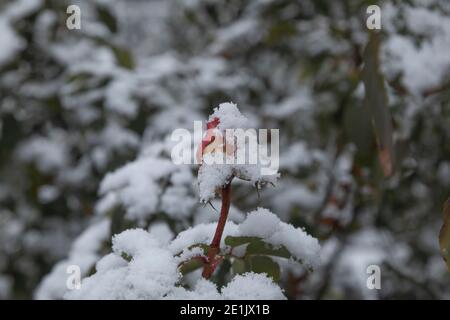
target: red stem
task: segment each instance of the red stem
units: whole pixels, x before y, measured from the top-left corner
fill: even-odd
[[[222,196],[222,205],[219,219],[214,236],[209,249],[208,253],[207,262],[204,267],[202,275],[204,278],[209,279],[212,275],[221,259],[216,259],[216,256],[220,249],[220,245],[222,236],[227,219],[229,211],[231,199],[231,180],[226,186],[222,188],[221,192]]]

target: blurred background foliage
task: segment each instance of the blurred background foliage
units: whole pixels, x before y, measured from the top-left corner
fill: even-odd
[[[64,270],[58,268],[57,261],[76,261],[74,250],[85,254],[79,240],[102,221],[108,221],[106,232],[99,235],[83,269],[84,276],[94,272],[96,260],[107,252],[111,235],[133,226],[149,228],[161,222],[174,234],[193,224],[216,219],[217,214],[210,208],[193,203],[188,214],[179,217],[161,204],[142,219],[129,218],[127,204],[120,201],[103,211],[98,190],[105,175],[146,154],[169,158],[164,142],[175,128],[192,128],[193,120],[204,120],[219,103],[232,100],[259,128],[280,128],[281,180],[276,187],[263,189],[260,199],[253,188],[238,184],[232,202],[240,213],[263,205],[296,226],[302,226],[321,241],[323,248],[323,265],[313,273],[286,267],[288,272],[280,281],[290,299],[348,299],[449,298],[449,276],[439,252],[438,234],[442,221],[442,205],[450,192],[450,2],[443,0],[415,1],[235,0],[105,1],[17,0],[0,3],[0,299],[61,298],[65,285]],[[372,263],[382,266],[382,290],[366,289],[366,267]],[[382,30],[370,32],[366,27],[367,5],[378,4],[381,8]],[[81,9],[82,29],[66,29],[67,5],[78,4]],[[196,199],[196,187],[189,185],[181,197]],[[162,198],[168,188],[164,179],[160,181]],[[190,168],[193,178],[197,169]]]

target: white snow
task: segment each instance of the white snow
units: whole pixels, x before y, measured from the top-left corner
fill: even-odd
[[[107,148],[117,150],[122,150],[127,147],[134,148],[139,145],[139,138],[136,133],[128,129],[123,128],[120,124],[110,121],[105,127],[102,131],[99,138],[100,138],[99,144]]]
[[[41,0],[17,0],[10,3],[4,7],[2,12],[0,12],[0,54],[0,67],[14,59],[19,51],[25,48],[26,44],[25,40],[20,37],[15,31],[12,26],[12,24],[28,14],[36,10],[41,6],[42,2]]]
[[[7,6],[4,12],[4,15],[8,17],[8,18],[12,20],[16,20],[21,18],[27,15],[32,13],[38,9],[39,9],[43,2],[42,0],[17,0]]]
[[[119,256],[123,254],[133,257],[140,254],[147,249],[145,247],[158,247],[160,242],[149,234],[149,233],[142,229],[128,229],[117,235],[113,236],[112,241],[112,248],[114,253]]]
[[[221,103],[218,107],[214,108],[214,112],[209,117],[208,121],[211,121],[218,117],[219,123],[217,127],[219,130],[223,131],[227,129],[240,128],[244,129],[248,127],[248,119],[242,115],[238,108],[236,104],[229,102],[231,103]]]
[[[280,175],[274,171],[272,175],[264,174],[262,164],[265,160],[259,152],[259,145],[257,141],[256,131],[234,132],[234,142],[227,142],[227,129],[248,129],[249,125],[248,119],[242,115],[235,104],[231,103],[221,103],[210,116],[208,122],[212,122],[218,119],[218,124],[216,128],[211,129],[216,139],[224,138],[223,142],[220,142],[212,152],[205,153],[206,147],[203,151],[202,162],[198,174],[199,194],[201,202],[207,202],[214,198],[215,194],[230,181],[231,177],[236,177],[240,179],[248,181],[259,186],[266,183],[274,183]],[[228,144],[234,148],[234,152],[225,152],[226,148],[224,144]],[[248,139],[240,137],[240,134],[248,135]],[[251,139],[255,143],[249,143]],[[240,156],[243,154],[247,156]]]
[[[266,242],[276,246],[284,246],[291,253],[294,258],[299,260],[307,266],[312,268],[317,267],[320,263],[320,246],[317,239],[309,235],[303,230],[292,226],[279,220],[279,218],[268,210],[263,208],[258,209],[249,213],[246,219],[238,228],[238,234],[242,236],[254,236],[262,238]]]
[[[201,202],[207,202],[215,196],[217,189],[225,186],[229,181],[233,173],[233,169],[231,165],[223,164],[202,164],[200,168],[198,173],[199,195]],[[204,155],[204,159],[211,156],[209,153],[208,155]]]
[[[286,169],[291,172],[296,173],[300,171],[300,169],[311,166],[314,160],[314,151],[309,149],[305,142],[298,142],[291,145],[286,151],[281,153],[280,164],[281,167]]]
[[[155,212],[158,204],[158,198],[162,191],[158,181],[174,172],[177,168],[171,161],[159,158],[140,158],[135,161],[131,162],[115,171],[106,175],[101,184],[100,191],[101,195],[115,194],[127,210],[127,218],[134,220],[142,220]]]
[[[167,188],[161,198],[161,206],[162,210],[170,216],[174,218],[185,218],[190,215],[192,210],[197,203],[196,199],[188,194],[188,189],[183,186],[172,186]]]
[[[163,222],[156,222],[151,224],[148,230],[151,236],[152,236],[158,240],[161,246],[165,246],[169,244],[173,239],[174,237],[174,233],[172,232],[167,224]]]
[[[211,223],[209,224],[200,224],[181,232],[172,242],[169,246],[169,250],[175,254],[182,252],[186,248],[194,244],[210,244],[214,235],[217,223]],[[223,234],[221,247],[223,246],[225,237],[229,235],[237,235],[237,225],[230,221],[228,221],[225,226]]]
[[[427,36],[427,40],[416,45],[411,36],[393,32],[388,38],[384,45],[383,52],[385,61],[382,66],[385,74],[392,78],[401,73],[403,83],[412,94],[419,95],[429,89],[435,89],[448,76],[450,69],[450,56],[447,51],[450,45],[450,18],[438,12],[421,7],[400,6],[399,8],[391,5],[386,5],[386,11],[390,13],[388,17],[393,21],[386,20],[391,29],[393,24],[401,13],[401,11],[405,18],[404,24],[406,29],[411,33],[421,36]]]
[[[223,298],[227,300],[282,300],[286,299],[280,287],[273,282],[270,278],[263,274],[259,274],[250,272],[242,275],[236,275],[233,279],[222,291]]]
[[[251,273],[235,276],[233,280],[219,292],[213,283],[205,279],[199,278],[191,290],[178,286],[181,276],[178,270],[178,259],[167,249],[159,245],[157,240],[145,231],[136,229],[137,230],[128,230],[114,237],[114,252],[106,256],[97,263],[97,273],[83,280],[81,284],[81,289],[67,292],[63,298],[68,299],[285,299],[281,289],[265,275]],[[133,255],[129,263],[120,257],[124,250]]]
[[[50,185],[44,185],[40,187],[39,186],[38,195],[39,201],[42,203],[47,203],[51,202],[57,198],[60,194],[60,192],[57,187]]]
[[[224,239],[228,236],[250,236],[259,237],[264,241],[276,247],[283,246],[290,252],[294,260],[301,261],[306,267],[315,268],[320,264],[320,245],[317,239],[309,235],[303,230],[283,222],[278,217],[268,210],[263,208],[259,208],[249,213],[244,221],[239,226],[228,220],[224,230],[221,247],[224,247]],[[185,249],[195,244],[210,244],[217,224],[211,223],[209,224],[200,224],[190,228],[180,233],[168,247],[175,255],[181,252]]]
[[[35,292],[35,298],[40,300],[53,299],[61,299],[67,290],[66,282],[68,278],[67,269],[69,266],[74,265],[80,267],[81,276],[85,276],[96,263],[100,256],[100,251],[104,241],[106,241],[109,236],[110,220],[104,219],[93,224],[78,237],[73,244],[69,254],[68,258],[57,263],[49,274],[44,277]]]
[[[63,142],[67,137],[63,133],[58,131],[59,132],[53,132],[49,137],[39,136],[34,137],[22,143],[18,150],[18,154],[19,158],[25,161],[32,162],[43,172],[47,173],[59,168],[64,167],[68,162],[68,148],[67,144]]]
[[[115,253],[110,253],[105,256],[98,261],[95,266],[97,272],[104,272],[111,269],[115,269],[123,267],[125,267],[127,264],[126,260],[119,256],[114,254]]]
[[[11,27],[7,19],[1,16],[0,17],[0,46],[3,50],[0,50],[0,67],[7,63],[11,61],[19,51],[25,47],[25,43],[23,39],[19,37],[16,33]]]
[[[258,208],[257,210],[252,212],[247,215],[247,217],[243,223],[239,225],[239,232],[248,236],[254,236],[263,238],[267,238],[271,236],[278,230],[280,222],[281,222],[279,218],[268,210],[263,208]]]
[[[108,110],[116,112],[121,115],[128,117],[134,117],[138,110],[138,106],[136,102],[133,98],[133,88],[137,85],[134,78],[129,76],[124,76],[117,79],[110,83],[106,90],[105,95],[106,97],[105,101],[105,105]]]

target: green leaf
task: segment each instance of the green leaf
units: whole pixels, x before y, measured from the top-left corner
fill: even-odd
[[[106,26],[111,32],[116,33],[118,29],[117,27],[117,23],[116,19],[112,13],[111,13],[107,7],[100,5],[98,5],[96,9],[97,9],[97,14],[101,22],[103,22]]]
[[[257,240],[250,242],[246,249],[246,254],[249,255],[267,255],[281,257],[289,259],[291,256],[290,252],[283,246],[276,247],[272,245],[267,243],[260,239],[257,239]]]
[[[374,162],[374,158],[376,158],[376,153],[373,130],[371,127],[371,117],[366,108],[359,104],[351,103],[346,106],[343,115],[343,128],[345,133],[349,140],[355,144],[357,148],[355,157],[358,164],[363,165],[370,168]]]
[[[130,51],[126,49],[114,46],[113,45],[112,50],[113,52],[119,65],[125,68],[129,69],[133,69],[134,67],[134,60],[131,51]]]
[[[387,94],[384,84],[384,79],[380,69],[379,53],[380,43],[380,34],[372,31],[369,36],[369,40],[364,53],[364,67],[362,71],[362,76],[365,88],[365,101],[368,107],[370,113],[378,147],[379,154],[379,158],[385,177],[393,175],[394,165],[394,156],[393,139],[391,118],[388,106]]]
[[[236,247],[245,244],[250,243],[250,242],[259,240],[261,239],[257,237],[239,236],[240,237],[227,236],[225,239],[225,244],[232,247]]]
[[[203,267],[203,261],[197,258],[193,258],[191,259],[186,261],[181,264],[179,268],[180,272],[184,275],[194,271],[202,267]]]
[[[441,253],[442,256],[447,265],[448,270],[450,273],[450,198],[444,203],[443,214],[443,224],[440,231],[439,236],[439,241]]]
[[[122,252],[121,255],[122,258],[128,262],[130,262],[132,260],[132,256],[126,253],[127,252]]]
[[[274,44],[279,41],[293,36],[296,35],[297,31],[295,24],[294,24],[290,22],[282,22],[271,26],[265,39],[265,42],[270,45]]]
[[[265,273],[269,276],[276,282],[278,282],[280,278],[280,270],[279,265],[270,258],[265,256],[253,256],[249,258],[251,271],[252,271],[256,273]]]
[[[246,269],[246,264],[244,260],[242,259],[237,258],[233,260],[232,266],[233,272],[236,274],[240,274],[245,273]]]
[[[228,283],[229,276],[231,269],[232,265],[230,260],[228,259],[223,259],[219,265],[215,274],[216,283],[219,288],[221,288]]]
[[[225,238],[225,244],[234,248],[241,245],[248,244],[246,248],[246,255],[265,255],[276,256],[286,258],[290,258],[291,256],[290,252],[283,246],[274,246],[268,243],[264,242],[261,238],[257,237],[251,237],[245,236],[237,237],[229,236]]]

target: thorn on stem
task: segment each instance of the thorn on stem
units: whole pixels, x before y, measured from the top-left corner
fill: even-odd
[[[208,204],[213,208],[214,212],[215,210],[218,214],[218,210],[215,208],[211,202],[212,201],[208,201]]]

